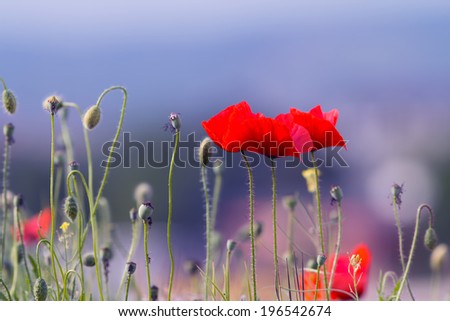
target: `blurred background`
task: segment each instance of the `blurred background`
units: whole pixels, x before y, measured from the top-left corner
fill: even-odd
[[[373,253],[370,295],[374,298],[379,269],[400,271],[396,234],[390,196],[392,183],[405,184],[400,216],[405,230],[405,247],[409,250],[417,207],[426,201],[435,209],[438,234],[441,242],[450,242],[449,196],[450,192],[450,41],[450,3],[446,1],[371,2],[349,1],[113,1],[0,1],[0,75],[18,98],[18,112],[13,116],[2,114],[2,123],[13,122],[16,127],[11,166],[11,190],[24,193],[29,210],[36,212],[48,204],[48,187],[50,144],[50,118],[42,108],[42,100],[50,94],[58,94],[66,101],[76,102],[84,109],[94,104],[102,91],[112,85],[124,85],[129,93],[128,107],[123,130],[131,133],[131,140],[144,142],[153,141],[156,148],[154,159],[161,159],[160,143],[172,140],[172,133],[162,130],[170,112],[180,112],[183,121],[182,138],[193,132],[198,141],[205,136],[201,123],[229,105],[245,100],[257,111],[273,116],[286,111],[292,106],[307,110],[320,103],[325,111],[335,107],[341,111],[337,128],[348,142],[348,150],[340,153],[349,166],[322,168],[321,186],[324,202],[328,204],[330,185],[340,185],[344,191],[344,253],[363,241],[369,245]],[[109,199],[115,222],[125,245],[129,242],[128,210],[134,205],[133,190],[139,182],[148,182],[154,187],[155,231],[151,236],[156,273],[165,273],[166,254],[164,228],[167,212],[167,169],[139,168],[136,150],[131,152],[131,168],[112,169],[104,195]],[[201,262],[204,258],[204,211],[199,168],[176,168],[174,175],[174,219],[176,256],[180,262],[191,257]],[[234,236],[237,229],[246,222],[248,213],[246,171],[237,166],[225,172],[217,226],[224,240]],[[104,99],[101,124],[90,133],[94,158],[96,183],[101,179],[102,144],[113,138],[120,112],[121,96],[117,92]],[[261,240],[267,247],[258,249],[262,264],[271,265],[271,234],[270,229],[271,199],[270,170],[262,164],[255,169],[257,219],[264,222],[266,228]],[[279,197],[297,192],[305,203],[312,203],[300,172],[306,167],[285,169],[282,160],[278,160]],[[426,293],[429,285],[429,254],[420,241],[412,273]],[[69,120],[74,139],[77,160],[86,172],[86,163],[80,120],[71,112]],[[298,246],[313,257],[309,245],[303,244],[299,231]],[[279,204],[280,227],[285,228],[284,208]],[[300,209],[297,214],[300,220],[306,219]]]

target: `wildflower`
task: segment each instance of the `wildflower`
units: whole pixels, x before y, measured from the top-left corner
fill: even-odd
[[[17,104],[16,99],[14,95],[11,90],[5,89],[4,90],[2,94],[2,100],[5,110],[10,114],[14,114],[16,110]]]
[[[391,193],[395,200],[399,208],[402,202],[402,198],[401,198],[404,191],[403,192],[403,188],[404,184],[400,185],[394,183],[391,188]]]
[[[28,219],[24,222],[23,229],[23,240],[26,245],[39,241],[41,238],[46,236],[49,230],[51,223],[51,212],[50,208],[46,208],[39,213]]]
[[[41,278],[38,278],[35,282],[33,289],[33,295],[36,301],[45,301],[47,297],[48,289],[47,284],[45,280]]]
[[[43,103],[43,108],[49,112],[53,115],[63,106],[63,103],[60,97],[55,96],[51,96],[47,98],[46,98]]]
[[[308,192],[313,193],[315,193],[317,189],[316,178],[315,172],[314,168],[310,168],[302,171],[302,175],[306,181],[307,187]],[[317,170],[317,171],[319,178],[321,174],[320,170]]]
[[[101,116],[101,111],[99,106],[98,105],[94,105],[89,108],[86,112],[83,117],[83,124],[86,129],[91,130],[95,128],[98,124],[100,120]]]
[[[61,231],[62,229],[63,234],[66,234],[70,226],[70,223],[68,222],[64,222],[60,227]]]
[[[173,131],[178,132],[181,128],[181,122],[180,113],[176,113],[172,112],[169,116],[170,125]]]

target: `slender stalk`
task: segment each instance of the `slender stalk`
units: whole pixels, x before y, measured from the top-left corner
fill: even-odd
[[[325,255],[325,245],[323,229],[321,206],[320,192],[319,185],[318,172],[317,165],[314,152],[312,152],[312,160],[315,172],[316,190],[317,213],[319,227],[320,239],[322,254]],[[330,300],[329,289],[328,285],[326,268],[323,269],[324,278],[324,282],[326,295],[326,299],[329,301]]]
[[[318,292],[320,276],[320,271],[321,267],[320,265],[317,267],[316,278],[315,290],[314,297],[314,301],[317,301]]]
[[[294,214],[295,216],[293,209],[289,208],[288,213],[288,225],[287,229],[288,243],[288,247],[289,257],[292,257],[294,253],[294,238],[293,234],[294,230]]]
[[[423,204],[418,207],[416,217],[416,221],[414,233],[411,247],[407,264],[405,268],[397,294],[395,300],[399,301],[404,287],[407,280],[412,262],[412,259],[414,254],[418,236],[420,221],[421,216],[423,208],[428,210],[429,216],[429,221],[428,223],[429,227],[433,227],[434,221],[433,213],[431,208],[428,204]]]
[[[205,283],[205,301],[208,301],[209,297],[210,285],[211,263],[211,242],[212,222],[210,210],[210,203],[208,190],[207,183],[206,172],[206,168],[202,163],[201,169],[201,173],[203,188],[206,207],[206,214],[205,212],[206,218],[206,260]]]
[[[18,232],[19,232],[19,239],[23,249],[24,263],[25,268],[27,277],[27,282],[29,286],[30,290],[30,293],[33,293],[33,289],[31,281],[31,277],[28,265],[27,260],[26,250],[23,237],[23,232],[21,226],[20,209],[16,206],[14,206],[14,214],[16,219]]]
[[[401,223],[398,210],[398,203],[397,196],[394,192],[393,197],[393,204],[392,202],[394,214],[397,230],[398,231],[399,247],[400,258],[402,269],[402,273],[406,272],[405,271],[405,262],[403,246],[403,235],[402,230]],[[407,287],[410,295],[413,301],[415,300],[415,299],[409,284],[409,282],[407,279]]]
[[[256,271],[256,267],[255,244],[254,221],[254,197],[253,190],[254,192],[253,181],[253,176],[251,168],[246,155],[245,155],[243,151],[241,153],[247,168],[248,173],[249,185],[249,202],[250,210],[249,214],[250,226],[251,251],[251,268],[252,272],[253,292],[253,299],[257,302],[257,290]]]
[[[180,131],[178,129],[175,134],[175,143],[170,165],[168,181],[168,210],[167,233],[167,238],[168,250],[170,258],[171,266],[169,280],[168,297],[168,301],[172,300],[171,299],[171,294],[173,285],[174,269],[174,259],[172,250],[171,239],[171,225],[173,206],[172,183],[174,163],[175,163],[175,158],[178,150],[179,140]]]
[[[84,213],[82,213],[79,209],[79,212],[77,216],[78,224],[78,258],[80,267],[81,277],[81,293],[80,298],[83,302],[85,298],[85,283],[84,268],[82,254],[82,244],[81,240],[84,223],[84,218],[83,220]],[[81,199],[80,194],[78,190],[78,186],[77,181],[75,175],[74,177],[74,183],[75,193],[77,197],[78,201],[79,200]]]
[[[126,285],[125,300],[126,301],[128,301],[129,289],[131,280],[131,276],[129,273],[127,278]]]
[[[9,153],[9,149],[10,145],[6,139],[5,141],[4,159],[3,168],[3,224],[2,230],[1,249],[0,273],[0,278],[4,277],[3,276],[3,269],[5,258],[6,234],[8,215],[7,197],[8,181],[8,171]],[[3,82],[5,88],[6,90],[6,86]]]
[[[277,203],[277,194],[276,173],[274,159],[270,158],[271,165],[272,179],[272,190],[273,224],[273,256],[274,262],[275,284],[275,292],[276,290],[278,300],[280,300],[279,294],[280,292],[279,268],[278,261],[277,238],[277,211],[276,207]]]
[[[12,301],[12,298],[9,290],[7,286],[4,282],[3,279],[0,278],[0,282],[2,286],[5,290],[9,301]]]
[[[230,267],[231,251],[229,250],[227,250],[226,256],[225,275],[225,292],[226,300],[229,301],[231,296],[230,293]]]
[[[340,251],[342,235],[342,210],[341,201],[338,201],[338,233],[337,237],[335,254],[331,271],[329,283],[328,287],[331,289],[333,286],[333,282],[337,265],[337,262]]]
[[[220,168],[217,172],[216,170],[215,178],[213,195],[211,213],[211,227],[214,231],[216,222],[218,209],[218,205],[220,197],[221,192],[222,180],[222,171]]]
[[[0,78],[0,82],[2,83],[4,90],[7,90],[7,87],[5,82],[3,78],[1,76]]]
[[[143,221],[144,229],[144,251],[146,267],[147,286],[148,290],[148,301],[152,301],[151,290],[151,285],[150,266],[150,259],[148,249],[148,239],[149,227],[147,223],[148,222]]]

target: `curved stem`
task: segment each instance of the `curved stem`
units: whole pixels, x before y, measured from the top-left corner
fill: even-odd
[[[27,259],[26,250],[23,238],[23,233],[21,227],[21,223],[19,208],[15,205],[14,210],[15,218],[17,223],[17,227],[19,234],[20,243],[23,249],[24,263],[25,268],[27,277],[27,282],[29,286],[30,290],[30,293],[33,293],[33,289],[31,281],[31,277],[28,266]]]
[[[318,172],[317,165],[314,152],[312,152],[312,160],[314,168],[315,173],[316,193],[317,210],[319,229],[322,254],[326,256],[325,249],[325,245],[323,229],[321,206],[320,192],[319,185]],[[327,275],[326,268],[323,269],[324,279],[325,289],[326,294],[326,298],[329,302],[330,299],[329,290],[327,279]]]
[[[434,219],[432,210],[430,206],[426,204],[421,204],[417,211],[415,229],[411,247],[407,264],[403,275],[401,281],[395,300],[398,301],[401,295],[409,273],[412,262],[412,258],[414,254],[415,249],[419,230],[420,220],[421,215],[423,209],[427,209],[429,216],[429,221],[428,223],[429,227],[433,227]]]
[[[67,282],[70,275],[71,274],[75,274],[78,278],[80,282],[81,280],[80,275],[74,270],[69,270],[65,273],[64,277],[63,282],[64,289],[63,294],[63,299],[67,297],[68,297],[67,292]]]
[[[175,160],[176,155],[178,150],[179,138],[180,133],[178,129],[175,135],[175,144],[172,156],[169,170],[168,185],[168,211],[167,234],[167,241],[169,254],[170,258],[171,266],[169,281],[168,296],[168,301],[172,300],[171,299],[171,294],[173,285],[174,267],[174,259],[172,250],[171,239],[171,225],[173,205],[172,202],[173,195],[172,194],[172,183],[173,171]]]
[[[5,290],[8,297],[9,301],[12,301],[12,298],[10,292],[8,288],[4,282],[3,279],[0,278],[0,282]]]
[[[337,265],[337,262],[340,251],[342,235],[342,208],[341,201],[338,201],[338,232],[336,244],[336,249],[332,267],[330,277],[328,288],[332,289],[333,285],[333,282]]]
[[[405,271],[405,262],[403,246],[403,237],[401,223],[398,210],[398,206],[397,197],[394,192],[393,197],[393,208],[396,225],[398,233],[399,244],[400,262],[401,260],[402,273],[406,272]],[[407,281],[407,287],[410,295],[413,301],[415,300],[411,289],[410,287],[408,279]]]
[[[152,301],[151,290],[151,285],[150,266],[150,259],[148,249],[148,237],[149,229],[148,225],[146,221],[143,221],[144,229],[144,250],[146,269],[147,282],[148,294],[148,301]],[[127,289],[128,287],[130,285],[127,285]]]
[[[278,261],[277,238],[277,211],[276,207],[277,201],[277,194],[276,175],[274,159],[270,158],[271,165],[272,179],[272,192],[273,226],[273,257],[274,261],[275,283],[275,292],[276,290],[278,301],[279,299],[280,291],[279,268]]]
[[[211,222],[210,205],[208,189],[207,185],[206,172],[206,168],[203,164],[201,167],[201,173],[203,188],[206,207],[206,260],[205,283],[205,301],[208,301],[209,297],[210,285],[211,263],[211,237],[212,227]]]
[[[253,176],[251,168],[247,158],[243,151],[241,151],[242,156],[244,160],[248,172],[249,186],[249,202],[250,210],[249,214],[250,226],[249,231],[250,229],[251,249],[251,268],[252,272],[253,292],[253,299],[257,302],[257,292],[256,269],[256,265],[255,246],[254,223],[254,195],[253,190],[254,192],[253,181]]]
[[[82,254],[82,233],[84,224],[84,220],[83,218],[84,214],[79,210],[79,212],[77,216],[78,224],[78,249],[77,249],[80,268],[81,276],[81,293],[80,298],[83,302],[85,298],[85,289],[84,282],[85,284],[84,270]],[[78,190],[76,177],[74,177],[74,183],[75,193],[77,197],[78,201],[79,200],[81,199],[80,194]]]
[[[41,244],[46,244],[49,250],[51,249],[51,242],[46,239],[41,239],[36,246],[36,257],[38,269],[38,276],[40,277],[42,276],[41,272],[40,261],[39,252]],[[62,276],[64,273],[61,265],[58,258],[55,256],[56,263]],[[59,291],[58,294],[59,296]]]
[[[5,82],[3,78],[1,76],[0,78],[0,82],[2,83],[4,90],[7,90],[7,87]]]
[[[3,269],[5,258],[6,234],[8,215],[7,196],[8,172],[9,150],[9,144],[6,138],[5,141],[4,161],[3,166],[3,220],[2,235],[1,246],[1,250],[0,273],[0,278],[4,277],[3,276]]]

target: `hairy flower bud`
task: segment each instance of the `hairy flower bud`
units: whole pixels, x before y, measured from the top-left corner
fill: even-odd
[[[16,99],[14,95],[10,90],[6,89],[5,89],[2,94],[2,100],[5,110],[10,114],[14,114],[16,110],[17,104]]]
[[[196,275],[199,271],[199,269],[200,263],[197,262],[193,260],[186,260],[183,264],[183,269],[185,273],[191,276],[192,276]]]
[[[180,115],[181,114],[172,112],[169,116],[170,123],[173,128],[177,131],[179,131],[181,127],[181,120]]]
[[[137,266],[138,265],[134,262],[127,262],[126,265],[126,267],[128,275],[131,275],[135,273]]]
[[[229,239],[228,241],[227,239],[227,251],[232,252],[235,248],[237,244],[234,240]]]
[[[207,137],[202,140],[202,141],[199,148],[199,160],[202,166],[208,166],[211,154],[210,149],[212,145],[212,140],[208,137]]]
[[[333,201],[335,201],[339,203],[342,201],[343,197],[343,192],[341,188],[342,187],[337,186],[333,186],[330,191],[330,195],[331,195]]]
[[[33,294],[36,301],[45,301],[47,297],[48,289],[47,284],[45,280],[41,278],[38,278],[35,282],[33,289]]]
[[[18,208],[22,207],[24,203],[24,199],[22,194],[17,194],[16,196],[15,194],[13,201],[14,207]]]
[[[317,265],[321,267],[322,266],[325,264],[327,257],[323,254],[319,255],[317,257]]]
[[[136,208],[132,208],[129,212],[130,219],[133,224],[137,219],[138,215],[138,210],[137,212]]]
[[[63,106],[63,103],[60,97],[54,96],[50,96],[46,98],[43,103],[43,108],[49,112],[53,115]]]
[[[67,216],[72,222],[75,221],[76,218],[78,213],[78,206],[76,201],[74,197],[70,196],[68,196],[65,200],[64,207],[64,211]]]
[[[154,209],[154,208],[150,202],[143,202],[139,208],[138,212],[139,218],[148,224],[151,224],[151,217],[153,213]]]
[[[101,111],[99,107],[100,106],[94,105],[88,109],[84,115],[83,120],[83,124],[87,129],[91,130],[97,126],[100,120],[101,115]]]
[[[424,244],[427,249],[432,250],[435,248],[438,242],[438,240],[436,232],[432,227],[430,227],[426,230],[424,238]]]
[[[92,267],[96,265],[95,259],[93,254],[88,254],[83,257],[83,264],[87,267]]]

